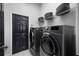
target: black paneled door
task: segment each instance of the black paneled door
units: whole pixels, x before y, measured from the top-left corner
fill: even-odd
[[[4,44],[4,12],[2,11],[0,11],[0,57],[1,56],[5,55],[4,54],[4,49],[1,48]]]
[[[28,16],[25,16],[16,14],[12,14],[12,27],[13,31],[12,29],[13,33],[13,37],[12,41],[13,39],[12,44],[12,54],[22,51],[28,49],[28,27],[29,25],[28,20],[29,20]]]

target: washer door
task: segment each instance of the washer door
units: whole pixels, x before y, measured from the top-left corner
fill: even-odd
[[[54,37],[52,37],[49,35],[43,35],[43,36],[41,40],[41,47],[44,53],[47,55],[51,56],[55,55],[57,55],[55,56],[60,55],[60,50],[59,45],[57,41]]]

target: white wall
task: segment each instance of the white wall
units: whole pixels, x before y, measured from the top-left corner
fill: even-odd
[[[77,49],[76,54],[79,55],[79,3],[77,4],[77,8],[76,19],[76,51]]]
[[[51,26],[58,25],[63,25],[63,24],[75,26],[76,20],[76,11],[75,7],[76,9],[76,5],[77,4],[73,3],[70,4],[71,12],[63,16],[58,16],[54,15],[56,14],[56,8],[62,3],[44,3],[46,4],[42,4],[41,10],[41,14],[43,17],[45,13],[49,12],[53,12],[54,16],[54,19],[53,20],[45,21],[45,25],[43,26],[49,26],[53,25]]]
[[[4,26],[5,28],[4,29],[5,33],[4,38],[5,36],[4,41],[5,39],[5,45],[9,46],[8,47],[8,49],[5,49],[5,55],[12,55],[12,13],[18,14],[26,16],[29,16],[29,25],[33,24],[31,25],[34,26],[38,26],[38,23],[37,18],[39,15],[39,9],[40,11],[39,5],[41,4],[27,4],[21,3],[23,4],[20,3],[16,4],[18,3],[13,4],[15,3],[5,3],[4,6]]]

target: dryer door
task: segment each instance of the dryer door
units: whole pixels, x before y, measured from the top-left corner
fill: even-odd
[[[44,34],[41,40],[41,48],[44,54],[44,55],[48,55],[51,56],[56,55],[56,56],[60,54],[60,50],[59,45],[56,39],[55,38],[50,36],[51,35]],[[41,55],[41,50],[40,53]]]
[[[30,30],[30,48],[33,48],[34,46],[34,29],[32,27]]]

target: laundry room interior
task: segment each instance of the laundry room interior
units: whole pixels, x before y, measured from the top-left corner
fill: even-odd
[[[1,27],[0,32],[1,32],[0,37],[1,37],[0,44],[0,56],[78,56],[79,54],[79,3],[0,3],[0,25],[1,23],[0,29]]]

